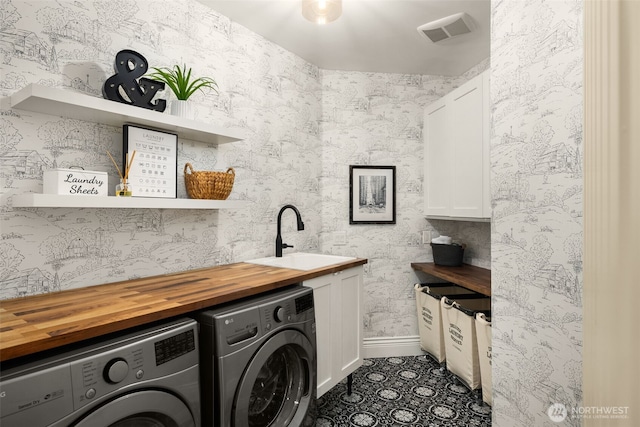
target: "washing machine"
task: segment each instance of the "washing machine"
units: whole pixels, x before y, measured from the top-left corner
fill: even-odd
[[[45,426],[104,427],[200,427],[199,352],[197,322],[185,318],[102,338],[54,352],[43,359],[39,356],[30,361],[21,360],[4,363],[0,372],[0,424],[4,427],[41,427]]]
[[[312,289],[295,285],[290,287],[253,297],[228,305],[199,313],[196,317],[200,324],[202,404],[203,425],[219,427],[289,427],[314,426],[316,416],[316,347],[314,302]]]

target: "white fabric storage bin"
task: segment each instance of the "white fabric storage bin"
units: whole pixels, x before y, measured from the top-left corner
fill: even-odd
[[[480,367],[482,394],[483,401],[489,405],[492,405],[492,363],[491,365],[492,346],[491,342],[492,338],[491,319],[483,313],[476,313],[475,319],[476,321],[476,333]]]
[[[463,295],[452,301],[445,297],[441,299],[442,316],[445,339],[446,366],[449,371],[455,375],[471,390],[478,389],[481,385],[481,379],[475,322],[475,316],[478,311],[489,311],[491,307],[491,301],[489,297],[465,299]]]
[[[441,314],[440,300],[442,296],[451,296],[465,294],[473,294],[473,291],[468,290],[459,286],[449,283],[438,283],[434,284],[415,284],[414,288],[416,293],[416,301],[418,317],[418,323],[421,349],[428,353],[440,363],[444,362],[446,357],[444,341],[444,337]]]
[[[76,169],[63,169],[59,168],[57,169],[45,170],[43,174],[43,194],[73,195],[81,195],[104,196],[108,196],[108,174],[105,172],[84,170],[80,168]]]

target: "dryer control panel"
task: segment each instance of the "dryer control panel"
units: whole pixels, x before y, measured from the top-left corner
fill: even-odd
[[[197,344],[197,323],[191,319],[182,319],[159,326],[141,329],[94,341],[88,344],[68,347],[49,357],[2,370],[0,377],[0,393],[2,397],[0,409],[0,424],[27,426],[49,425],[101,399],[108,400],[125,388],[135,384],[142,384],[173,375],[198,365],[199,359]]]
[[[74,393],[74,408],[77,409],[101,397],[109,394],[129,384],[140,383],[186,369],[198,363],[198,355],[196,349],[197,328],[195,322],[176,328],[160,331],[147,335],[138,335],[131,339],[127,339],[95,349],[70,363],[71,376]]]

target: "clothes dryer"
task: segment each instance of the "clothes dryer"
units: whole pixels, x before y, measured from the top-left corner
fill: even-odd
[[[229,305],[200,313],[197,318],[200,323],[200,339],[201,349],[203,425],[221,427],[289,427],[314,426],[316,416],[316,346],[313,290],[296,285],[291,287],[254,297]]]
[[[192,319],[181,319],[152,327],[104,337],[48,354],[43,360],[40,355],[3,364],[0,374],[0,423],[3,427],[56,427],[63,426],[88,427],[200,427],[200,403],[197,323]]]

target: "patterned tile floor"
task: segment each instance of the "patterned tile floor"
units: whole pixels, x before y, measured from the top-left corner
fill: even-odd
[[[353,374],[353,390],[351,396],[347,395],[346,380],[336,386],[318,400],[318,416],[315,427],[352,427],[395,426],[436,427],[452,426],[469,427],[484,427],[491,426],[491,407],[481,401],[479,391],[471,392],[464,386],[449,372],[441,369],[438,363],[426,356],[400,357],[365,359],[364,365]]]

